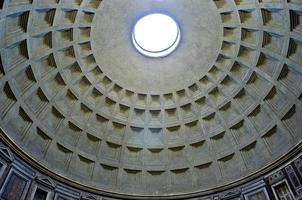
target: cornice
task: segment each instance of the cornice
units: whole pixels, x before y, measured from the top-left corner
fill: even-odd
[[[203,196],[220,193],[224,191],[244,184],[250,181],[257,179],[278,168],[287,162],[300,152],[302,152],[302,141],[300,141],[295,145],[286,153],[281,156],[276,160],[262,168],[249,175],[232,182],[223,186],[194,192],[190,193],[177,194],[173,194],[165,196],[154,196],[132,195],[112,192],[106,191],[96,188],[91,187],[80,183],[58,174],[50,170],[23,150],[0,128],[0,138],[8,145],[10,149],[27,163],[39,171],[58,181],[75,188],[89,192],[105,196],[124,199],[173,199],[182,199],[198,197]]]

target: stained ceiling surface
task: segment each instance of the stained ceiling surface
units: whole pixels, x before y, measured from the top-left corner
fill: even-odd
[[[0,126],[8,137],[25,153],[52,172],[76,184],[102,192],[142,196],[164,196],[200,192],[221,187],[245,178],[275,161],[301,140],[302,134],[302,0],[89,0],[5,0],[0,3]],[[143,56],[133,46],[131,36],[133,27],[139,18],[154,12],[168,14],[178,23],[182,36],[179,46],[170,56],[155,59]]]

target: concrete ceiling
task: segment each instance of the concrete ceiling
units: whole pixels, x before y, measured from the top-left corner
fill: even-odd
[[[302,134],[301,118],[302,114],[302,0],[102,0],[4,0],[0,6],[0,126],[20,148],[43,166],[73,182],[101,191],[123,194],[161,196],[190,193],[218,188],[245,178],[276,160],[301,140]],[[131,32],[135,22],[141,17],[154,11],[171,15],[178,23],[182,32],[182,40],[179,47],[168,57],[157,59],[144,57],[131,45]]]

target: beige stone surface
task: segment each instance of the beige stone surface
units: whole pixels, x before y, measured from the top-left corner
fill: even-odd
[[[141,0],[127,1],[112,0],[114,1],[104,1],[94,19],[95,27],[91,30],[92,46],[97,64],[102,67],[103,72],[113,81],[119,86],[137,93],[155,95],[169,93],[178,91],[190,86],[204,76],[215,63],[220,51],[222,42],[223,28],[222,22],[217,8],[213,0],[201,0],[187,1],[179,0],[158,2],[153,0],[139,1]],[[159,12],[173,16],[181,28],[181,42],[177,50],[170,55],[160,59],[151,59],[140,54],[135,48],[132,43],[131,36],[134,25],[139,18],[153,12]],[[106,13],[101,11],[106,9]]]
[[[182,194],[216,188],[246,177],[276,160],[301,140],[302,134],[301,118],[302,114],[302,1],[295,0],[108,0],[5,0],[0,7],[0,126],[17,145],[39,162],[56,173],[87,186],[110,192],[140,195],[161,195]],[[157,59],[146,58],[137,52],[131,43],[131,29],[138,18],[152,12],[168,13],[178,22],[182,32],[182,39],[178,48],[168,57]]]

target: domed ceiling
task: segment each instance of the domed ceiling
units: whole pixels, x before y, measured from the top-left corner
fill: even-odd
[[[53,176],[61,177],[76,185],[101,192],[139,196],[161,196],[178,195],[208,191],[247,180],[285,154],[301,140],[302,134],[302,4],[300,0],[104,0],[7,0],[0,2],[0,51],[0,126],[8,137],[25,153],[43,168],[47,168]],[[157,12],[171,16],[178,24],[182,34],[179,46],[173,53],[163,58],[149,58],[140,54],[132,44],[131,35],[136,21],[145,15]]]

